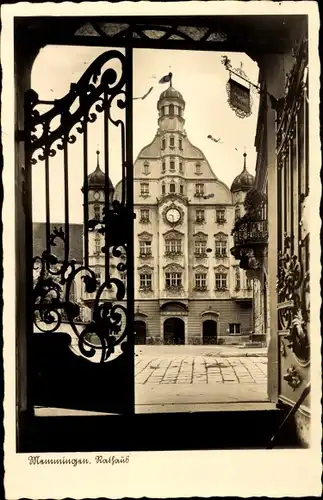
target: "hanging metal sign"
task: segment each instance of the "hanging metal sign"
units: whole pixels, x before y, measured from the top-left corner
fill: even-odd
[[[245,86],[234,80],[230,77],[227,83],[228,102],[230,106],[235,112],[238,117],[243,118],[247,117],[251,115],[251,101],[250,88]]]

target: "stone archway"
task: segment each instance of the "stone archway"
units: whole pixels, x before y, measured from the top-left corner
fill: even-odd
[[[134,322],[135,332],[135,344],[140,345],[146,344],[146,333],[147,329],[146,326],[146,322],[141,320],[137,320]]]
[[[203,344],[209,345],[210,344],[217,344],[217,321],[210,319],[206,319],[208,320],[203,321],[202,338]]]
[[[180,318],[176,317],[172,317],[166,319],[164,323],[164,344],[169,345],[181,345],[185,344],[185,325],[184,321]]]

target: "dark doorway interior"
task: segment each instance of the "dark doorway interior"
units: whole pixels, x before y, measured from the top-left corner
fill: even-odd
[[[164,323],[164,344],[174,344],[176,345],[185,344],[185,325],[183,320],[179,318],[168,318]]]
[[[141,345],[146,344],[146,323],[143,321],[138,321],[135,321],[135,344]]]
[[[216,344],[217,342],[217,322],[213,320],[207,320],[203,322],[203,344]]]

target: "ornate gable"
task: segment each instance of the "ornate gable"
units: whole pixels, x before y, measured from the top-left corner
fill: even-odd
[[[182,239],[184,235],[183,233],[179,231],[174,229],[175,230],[170,230],[165,233],[164,233],[163,237],[164,235],[165,240],[176,239]]]
[[[208,235],[207,234],[202,232],[197,232],[199,233],[196,233],[192,236],[198,241],[206,241],[208,239]]]
[[[215,272],[220,273],[226,273],[229,269],[229,267],[223,265],[219,265],[214,267]]]
[[[153,236],[152,234],[145,231],[138,234],[138,238],[143,241],[151,241]]]
[[[175,263],[171,263],[167,265],[162,268],[167,272],[182,272],[184,269],[184,267],[179,264]]]
[[[194,267],[194,271],[197,273],[207,273],[208,271],[208,267],[203,265],[198,265]]]
[[[215,240],[220,241],[227,241],[228,237],[227,233],[219,232],[215,234],[214,235]]]

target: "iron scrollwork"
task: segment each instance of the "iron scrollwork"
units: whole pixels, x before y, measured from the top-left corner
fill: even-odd
[[[302,381],[302,379],[299,373],[295,368],[294,366],[290,366],[292,367],[288,368],[286,373],[283,378],[294,391],[301,385]]]
[[[309,272],[304,272],[302,267],[296,255],[290,255],[290,237],[285,234],[284,249],[284,253],[280,252],[278,258],[278,263],[277,292],[279,301],[278,306],[278,311],[279,329],[288,332],[285,336],[287,342],[287,347],[292,350],[297,360],[302,364],[306,364],[309,362],[310,346],[308,326],[310,318],[309,298]]]
[[[33,288],[34,323],[38,329],[44,332],[54,332],[58,330],[64,318],[68,318],[68,323],[77,337],[79,350],[87,358],[102,362],[109,360],[118,344],[125,353],[129,330],[128,313],[124,304],[126,291],[123,281],[110,275],[110,249],[113,257],[119,259],[117,266],[118,272],[125,272],[127,268],[127,215],[128,211],[125,199],[125,190],[123,186],[122,201],[105,202],[102,220],[93,219],[84,221],[89,233],[93,231],[109,236],[102,250],[106,257],[105,263],[105,280],[101,285],[93,269],[84,263],[78,266],[75,260],[69,258],[69,250],[68,233],[61,227],[52,229],[48,239],[46,250],[33,258],[34,281]],[[125,66],[125,56],[117,50],[110,50],[100,55],[88,68],[76,84],[71,84],[71,89],[65,97],[49,102],[39,100],[37,93],[30,89],[26,94],[26,111],[28,115],[28,132],[26,140],[26,157],[29,161],[27,168],[36,164],[38,160],[45,161],[56,155],[56,149],[63,149],[76,141],[76,135],[71,132],[74,126],[79,134],[84,134],[88,123],[94,122],[97,118],[97,113],[103,112],[109,121],[121,130],[123,184],[127,166],[124,149],[125,139],[125,123],[121,120],[114,120],[111,115],[111,108],[115,98],[118,109],[127,109],[127,97],[123,87],[128,84]],[[93,294],[92,320],[77,326],[76,320],[80,318],[81,308],[75,297],[75,286],[79,281],[87,294]],[[59,239],[66,250],[61,260],[51,252]],[[115,59],[121,66],[120,73],[111,67],[102,71],[104,66]],[[36,107],[43,104],[50,105],[51,109],[41,114]],[[110,291],[115,288],[115,298],[111,300],[104,297],[106,290]],[[53,120],[59,116],[59,124],[51,128]],[[79,104],[75,111],[70,110],[78,99]],[[96,113],[90,111],[95,104]],[[42,151],[35,158],[37,150]],[[48,231],[49,221],[45,223]]]

